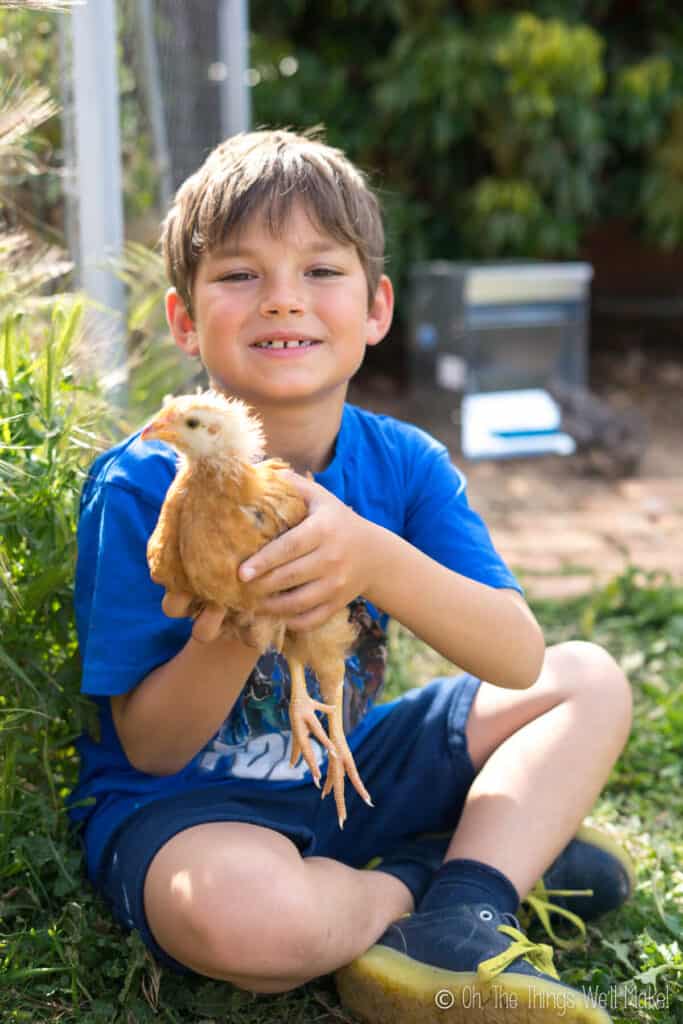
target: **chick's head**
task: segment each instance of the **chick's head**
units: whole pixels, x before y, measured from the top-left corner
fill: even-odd
[[[219,462],[235,460],[250,462],[256,461],[264,456],[265,440],[260,419],[239,399],[229,398],[214,392],[205,392],[197,395],[172,398],[143,430],[141,434],[141,440],[164,440],[191,461],[206,459]]]

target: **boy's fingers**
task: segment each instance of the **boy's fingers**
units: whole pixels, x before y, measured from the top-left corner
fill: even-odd
[[[270,600],[294,589],[312,582],[321,576],[316,560],[315,551],[309,555],[296,559],[268,572],[262,574],[250,585],[250,590],[257,603],[259,613],[268,613],[277,609],[268,609],[259,607]]]
[[[279,618],[288,619],[304,613],[323,602],[326,596],[327,590],[325,579],[319,577],[289,589],[272,593],[261,598],[256,604],[255,611],[257,615],[273,616]]]
[[[287,531],[264,546],[261,550],[241,564],[238,571],[238,575],[241,581],[248,582],[287,563],[311,553],[315,549],[316,545],[307,528],[308,522],[304,520],[301,524]]]
[[[308,631],[322,625],[328,621],[334,613],[335,609],[331,608],[329,604],[321,604],[305,612],[298,615],[286,616],[286,627],[293,632]]]
[[[166,591],[162,600],[162,609],[165,615],[172,618],[178,618],[187,617],[192,600],[192,595],[185,592],[170,592]]]
[[[316,491],[320,486],[315,481],[313,476],[308,472],[306,476],[301,475],[292,470],[288,470],[286,474],[287,478],[295,485],[304,499],[309,500],[316,496]]]
[[[192,637],[201,643],[209,643],[214,640],[220,635],[225,614],[225,608],[210,603],[200,614],[195,621],[192,631]]]

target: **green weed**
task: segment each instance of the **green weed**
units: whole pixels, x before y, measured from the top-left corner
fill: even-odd
[[[263,1024],[353,1021],[338,1003],[330,977],[283,996],[257,996],[200,978],[179,977],[155,965],[136,936],[124,935],[82,877],[78,851],[65,833],[59,795],[74,777],[77,765],[72,747],[58,744],[33,703],[25,713],[5,698],[3,716],[12,718],[14,743],[7,746],[0,798],[3,816],[9,826],[3,836],[0,882],[1,941],[0,954],[0,1015],[4,1021],[55,1024],[143,1024],[160,1021],[182,1024]],[[550,643],[571,637],[595,640],[612,651],[630,675],[635,693],[635,722],[630,740],[591,818],[628,846],[637,866],[637,889],[631,903],[589,928],[586,948],[556,954],[556,960],[564,981],[600,991],[616,1024],[678,1024],[683,1004],[683,788],[681,784],[681,750],[683,743],[683,660],[681,649],[683,591],[664,577],[630,571],[590,597],[563,603],[539,602],[535,607]],[[411,685],[452,669],[399,626],[390,631],[389,698]],[[61,700],[59,735],[72,736],[80,715],[73,711],[73,694]],[[43,722],[31,748],[17,739],[28,712],[30,721]]]

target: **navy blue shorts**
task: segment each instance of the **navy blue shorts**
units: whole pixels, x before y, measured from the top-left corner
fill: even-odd
[[[387,853],[406,837],[421,833],[455,829],[475,773],[467,748],[465,726],[480,680],[466,675],[436,680],[401,697],[354,752],[355,762],[375,805],[370,809],[347,782],[346,795],[348,817],[343,830],[339,830],[333,795],[322,801],[319,792],[312,784],[274,790],[266,781],[259,788],[251,779],[241,787],[240,779],[208,786],[181,795],[154,801],[137,810],[118,830],[107,845],[96,883],[123,927],[136,930],[160,963],[184,973],[188,970],[163,951],[156,942],[147,924],[143,903],[144,882],[149,865],[160,848],[179,831],[208,822],[238,821],[270,828],[291,838],[304,857],[313,855],[333,858],[354,867],[362,867],[373,858]]]

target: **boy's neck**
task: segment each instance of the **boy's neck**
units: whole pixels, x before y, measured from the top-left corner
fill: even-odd
[[[304,476],[308,472],[317,473],[326,468],[333,456],[336,439],[340,429],[343,412],[343,403],[331,401],[324,410],[317,406],[262,408],[255,408],[262,420],[267,443],[266,449],[268,457],[278,457],[288,462],[297,473]]]

